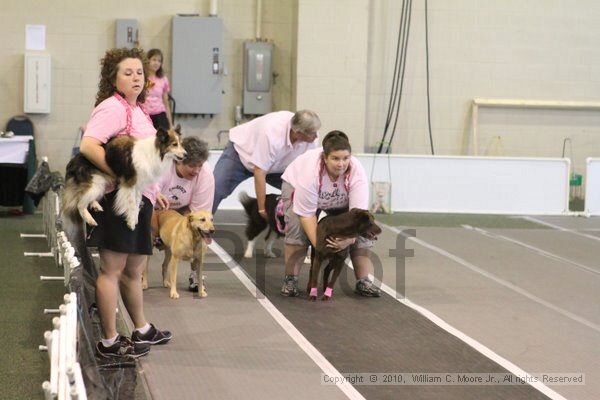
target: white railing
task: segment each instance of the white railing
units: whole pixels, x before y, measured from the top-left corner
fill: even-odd
[[[439,156],[364,154],[355,154],[371,178],[376,182],[391,182],[391,209],[396,212],[467,213],[552,215],[564,215],[569,213],[569,191],[570,161],[565,158],[476,157],[466,156]],[[219,209],[243,209],[237,198],[238,193],[243,190],[254,196],[254,186],[253,179],[248,179],[238,186],[234,192],[220,204]],[[211,151],[208,162],[214,167],[220,155],[218,151]],[[278,191],[267,184],[267,193],[278,193]]]
[[[40,346],[40,350],[48,351],[50,363],[50,380],[44,382],[42,386],[46,400],[55,399],[63,400],[70,399],[87,399],[86,391],[80,366],[77,360],[77,334],[78,310],[77,295],[74,291],[64,296],[64,303],[57,309],[45,309],[44,314],[59,313],[59,317],[52,318],[53,330],[44,332],[45,346]],[[75,251],[64,232],[57,231],[56,222],[60,212],[60,200],[57,193],[51,190],[45,194],[42,200],[42,205],[44,232],[56,264],[63,267],[63,276],[40,276],[40,280],[51,281],[62,281],[67,287],[71,277],[72,269],[80,265],[80,261],[75,255]]]
[[[600,158],[586,158],[586,171],[585,194],[585,209],[584,214],[587,216],[596,216],[600,215]]]
[[[50,380],[44,382],[42,386],[46,400],[59,399],[59,400],[74,399],[85,400],[87,397],[80,366],[77,360],[77,294],[73,292],[64,296],[65,303],[59,307],[60,317],[52,318],[53,330],[44,332],[45,346],[40,346],[40,350],[45,350],[49,353],[50,367]]]

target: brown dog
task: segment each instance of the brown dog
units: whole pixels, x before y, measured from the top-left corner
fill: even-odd
[[[167,210],[158,214],[159,234],[166,247],[165,252],[165,258],[162,265],[163,287],[170,287],[170,298],[175,299],[180,298],[176,289],[177,275],[177,269],[179,260],[191,261],[192,270],[196,271],[200,297],[207,297],[203,282],[203,258],[207,247],[212,241],[212,235],[215,231],[211,212],[203,210],[192,212],[184,216],[173,210]],[[167,280],[167,270],[170,274]]]
[[[317,228],[317,240],[311,267],[309,281],[307,288],[310,300],[316,300],[317,296],[317,290],[318,278],[321,266],[324,261],[329,260],[329,264],[325,267],[323,275],[323,286],[324,294],[321,300],[329,300],[332,295],[332,290],[344,264],[344,262],[350,251],[350,247],[337,252],[327,246],[326,238],[348,238],[361,236],[371,240],[376,240],[377,236],[381,233],[381,228],[375,224],[373,216],[369,211],[353,208],[352,210],[333,216],[327,216],[319,221]],[[329,275],[333,269],[333,275],[329,281]]]

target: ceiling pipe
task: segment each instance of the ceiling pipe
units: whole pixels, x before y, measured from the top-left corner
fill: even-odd
[[[261,37],[262,33],[261,34],[262,16],[262,0],[257,0],[256,13],[256,39],[257,41],[261,41]]]
[[[212,17],[216,17],[218,14],[218,0],[210,0],[210,5],[209,16]]]

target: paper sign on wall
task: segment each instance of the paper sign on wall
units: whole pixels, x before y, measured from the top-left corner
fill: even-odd
[[[26,50],[45,50],[45,43],[46,25],[26,25]]]

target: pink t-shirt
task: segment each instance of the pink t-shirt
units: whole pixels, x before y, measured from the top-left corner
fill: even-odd
[[[321,157],[323,149],[319,147],[308,151],[300,156],[289,165],[282,176],[284,180],[294,187],[293,210],[298,216],[309,217],[315,215],[317,209],[324,210],[342,208],[353,208],[368,209],[369,191],[368,180],[363,166],[355,156],[351,157],[349,170],[333,183],[324,169],[320,180],[319,176]],[[321,186],[319,191],[319,183]]]
[[[206,210],[212,210],[214,195],[215,183],[212,169],[208,162],[204,162],[198,175],[191,180],[181,178],[177,175],[175,162],[172,166],[162,177],[158,184],[159,190],[168,200],[170,204],[169,208],[177,210],[188,205],[191,211]]]
[[[256,166],[270,173],[282,173],[290,163],[303,153],[318,146],[318,136],[312,143],[298,142],[292,144],[290,140],[291,120],[294,114],[288,110],[270,113],[243,124],[230,129],[229,137],[240,157],[241,162],[251,173]]]
[[[93,110],[89,121],[86,126],[84,136],[92,137],[105,144],[112,138],[118,135],[126,135],[127,119],[127,111],[124,105],[116,97],[112,96],[103,101]],[[128,105],[131,109],[131,130],[129,135],[137,139],[142,139],[155,134],[156,130],[147,116],[139,106],[132,106]],[[157,185],[151,185],[145,189],[143,195],[152,200],[155,196],[153,192],[157,190]],[[108,191],[114,190],[114,188],[109,188]]]
[[[153,82],[154,84],[147,92],[146,100],[144,104],[145,109],[150,115],[154,115],[159,114],[166,111],[164,102],[163,101],[163,95],[170,92],[170,88],[168,79],[164,74],[163,77],[159,77],[155,76],[149,77],[149,80]]]

